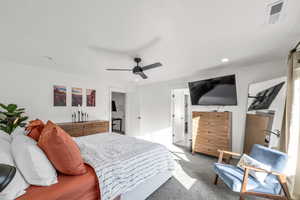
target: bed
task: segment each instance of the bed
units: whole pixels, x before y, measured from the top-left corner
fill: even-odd
[[[80,176],[68,176],[59,174],[58,183],[52,186],[44,187],[30,186],[27,190],[26,194],[16,200],[37,200],[43,198],[43,200],[95,200],[99,199],[104,200],[131,200],[135,199],[140,200],[144,200],[156,190],[172,176],[172,171],[175,165],[170,152],[162,145],[141,140],[135,138],[112,133],[103,133],[93,135],[74,138],[75,141],[80,149],[83,158],[88,169],[88,173]]]
[[[69,176],[61,174],[58,175],[58,183],[50,186],[31,186],[27,189],[25,194],[16,200],[37,200],[41,199],[46,200],[75,200],[79,199],[90,200],[94,200],[99,199],[100,195],[99,190],[97,177],[92,167],[86,165],[87,169],[87,173],[83,175],[77,176]]]

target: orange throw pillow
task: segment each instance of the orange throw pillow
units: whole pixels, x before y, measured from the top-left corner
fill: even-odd
[[[28,136],[37,141],[38,141],[42,131],[45,125],[44,125],[43,121],[42,121],[38,119],[34,120],[33,120],[29,122],[29,123],[25,129],[28,133],[27,136]]]
[[[38,142],[38,146],[44,151],[50,161],[57,170],[62,173],[68,175],[81,175],[87,172],[87,170],[85,166],[79,149],[77,145],[74,141],[71,136],[68,135],[65,131],[55,124],[50,121],[49,120],[43,130]]]

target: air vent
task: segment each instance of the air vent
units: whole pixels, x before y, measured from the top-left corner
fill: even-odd
[[[279,21],[281,17],[284,4],[284,1],[280,0],[282,1],[278,1],[269,5],[268,8],[268,23],[270,24],[274,24],[278,22]]]

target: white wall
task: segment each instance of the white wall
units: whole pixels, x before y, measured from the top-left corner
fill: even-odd
[[[67,122],[71,121],[71,112],[74,108],[71,107],[71,87],[78,87],[83,89],[83,104],[84,108],[89,114],[89,119],[98,119],[109,120],[109,95],[109,88],[114,86],[121,87],[121,83],[115,83],[111,81],[103,80],[92,80],[87,77],[83,77],[79,76],[62,73],[43,68],[27,66],[19,64],[4,61],[0,61],[0,69],[1,73],[0,84],[0,102],[5,104],[14,103],[21,107],[26,108],[26,114],[32,119],[38,118],[44,120],[52,120],[55,122]],[[67,87],[67,107],[53,107],[53,85],[62,85]],[[96,89],[96,107],[89,107],[85,108],[86,102],[86,98],[85,91],[87,88]]]
[[[213,106],[208,107],[202,106],[192,106],[191,110],[200,111],[209,111],[217,109],[221,111],[231,111],[233,115],[232,137],[233,151],[242,152],[244,140],[244,135],[245,119],[247,107],[247,101],[248,87],[250,83],[262,81],[284,76],[286,73],[286,61],[277,61],[275,62],[269,62],[245,66],[241,65],[237,66],[230,66],[222,67],[200,71],[192,76],[186,78],[165,82],[142,86],[139,87],[141,118],[142,116],[140,135],[155,135],[164,132],[170,132],[170,128],[171,124],[170,120],[171,90],[178,88],[187,88],[187,84],[189,81],[193,81],[227,75],[236,74],[238,106],[217,107]]]

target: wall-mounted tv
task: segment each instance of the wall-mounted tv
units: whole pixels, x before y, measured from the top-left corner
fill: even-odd
[[[253,102],[251,104],[248,108],[248,111],[255,110],[260,110],[269,109],[269,108],[271,104],[274,100],[283,86],[285,82],[282,82],[274,86],[259,92],[254,96],[252,96],[248,95],[248,98],[254,98]]]
[[[226,76],[203,80],[193,82],[189,82],[189,87],[192,105],[215,105],[228,106],[237,105],[236,82],[235,75],[228,75],[230,76]]]

